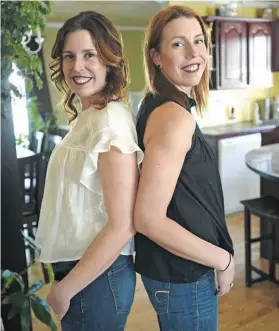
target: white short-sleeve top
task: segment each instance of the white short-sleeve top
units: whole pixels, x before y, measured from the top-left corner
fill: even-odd
[[[70,131],[52,153],[48,166],[38,228],[36,236],[36,242],[41,251],[39,260],[46,263],[76,260],[80,259],[89,246],[108,221],[108,217],[104,203],[103,195],[98,165],[98,156],[100,152],[108,152],[112,146],[116,146],[123,154],[137,153],[138,166],[143,161],[143,153],[137,143],[137,137],[134,116],[125,103],[113,101],[109,103],[106,108],[101,110],[91,107],[80,113]],[[122,254],[127,255],[132,254],[134,250],[134,243],[133,238],[123,249]]]

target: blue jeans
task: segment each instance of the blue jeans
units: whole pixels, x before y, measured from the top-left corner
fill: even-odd
[[[61,322],[62,327],[62,331],[123,331],[133,302],[136,283],[136,277],[133,260],[133,256],[128,256],[120,255],[114,263],[100,276],[83,290],[71,299],[70,308],[64,317]],[[61,262],[53,264],[55,276],[56,279],[62,279],[75,265],[77,261],[71,262]]]
[[[142,276],[142,279],[150,300],[157,314],[160,328],[161,331],[218,331],[218,302],[216,294],[216,287],[215,283],[214,272],[211,270],[203,275],[197,282],[189,283],[177,284],[158,281]]]

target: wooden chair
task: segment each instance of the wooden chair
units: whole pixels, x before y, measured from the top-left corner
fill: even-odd
[[[38,225],[40,209],[41,205],[43,190],[44,182],[44,176],[42,170],[42,154],[35,154],[35,155],[23,158],[18,159],[19,177],[19,183],[22,205],[22,218],[23,222],[22,227],[23,233],[28,235],[33,238],[35,238],[36,233]],[[27,259],[29,254],[33,260],[34,258],[34,251],[30,249],[30,247],[26,246],[26,255]],[[44,266],[44,264],[42,265],[45,281],[49,283],[49,279],[47,271]],[[28,173],[28,176],[25,174]]]
[[[43,152],[43,147],[44,133],[40,131],[36,131],[34,132],[33,132],[29,149],[30,149],[36,153],[38,153],[38,154]]]

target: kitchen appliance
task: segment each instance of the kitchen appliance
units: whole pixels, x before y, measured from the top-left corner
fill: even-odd
[[[219,158],[218,162],[224,195],[225,213],[229,214],[243,210],[243,205],[239,203],[242,200],[258,197],[260,196],[260,176],[251,171],[245,164],[245,156],[250,150],[261,147],[261,134],[258,133],[218,140],[218,152]]]

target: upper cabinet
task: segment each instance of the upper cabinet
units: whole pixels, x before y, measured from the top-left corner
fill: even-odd
[[[211,82],[211,89],[233,89],[249,87],[272,87],[271,60],[271,22],[261,19],[227,18],[229,17],[206,17],[205,21],[208,25],[212,40]]]
[[[219,63],[220,79],[219,83],[221,87],[225,89],[230,88],[234,88],[247,87],[247,31],[245,23],[237,22],[222,22],[219,26],[220,31],[219,33],[220,39],[220,43],[219,47],[220,54]]]
[[[272,22],[272,71],[279,71],[279,19],[277,19]]]
[[[249,32],[248,39],[249,43],[248,47],[249,57],[248,59],[249,69],[248,81],[249,85],[257,87],[272,87],[271,58],[271,24],[267,23],[252,23],[248,25]]]

